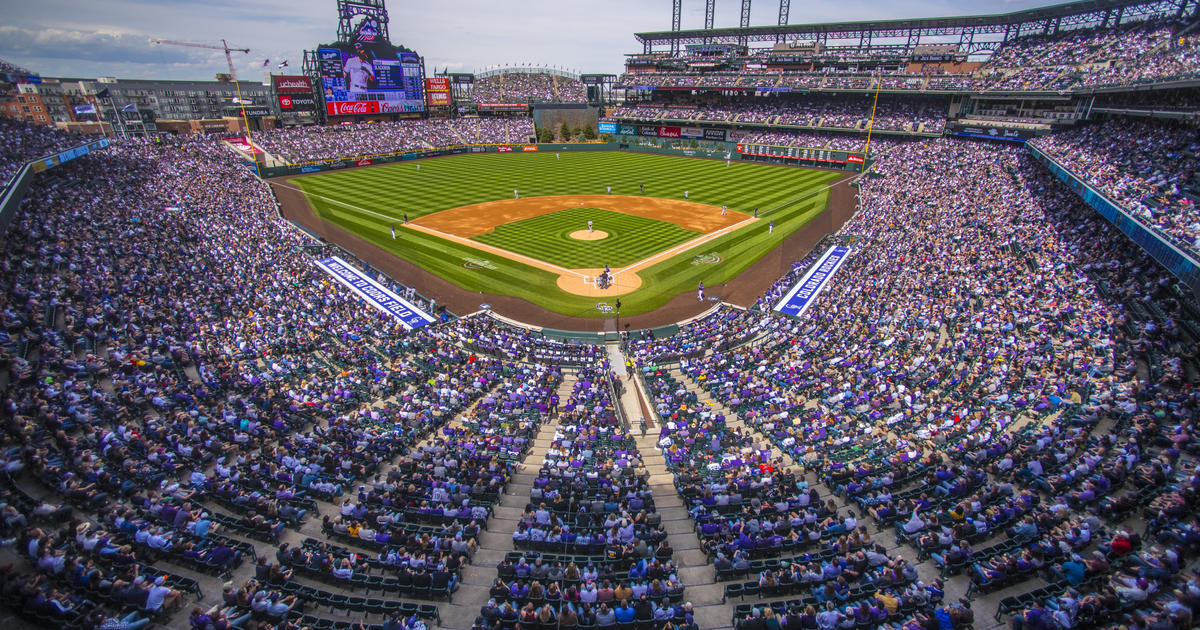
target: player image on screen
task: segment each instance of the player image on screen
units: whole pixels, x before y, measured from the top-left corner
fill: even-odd
[[[406,113],[423,111],[425,107],[422,64],[419,56],[406,48],[395,46],[382,37],[376,20],[367,18],[360,23],[350,40],[324,46],[318,50],[323,90],[329,113],[335,115],[373,113]]]
[[[375,75],[374,65],[369,52],[360,44],[356,44],[353,55],[346,56],[343,68],[348,89],[352,91],[363,91],[377,88],[378,86]]]

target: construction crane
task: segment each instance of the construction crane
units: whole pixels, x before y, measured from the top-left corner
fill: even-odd
[[[221,40],[222,44],[219,46],[207,44],[158,39],[151,38],[151,43],[161,45],[170,45],[217,50],[222,50],[225,54],[231,79],[237,94],[235,102],[240,108],[242,119],[247,141],[251,147],[251,154],[257,174],[259,171],[259,162],[254,153],[254,146],[251,137],[250,126],[247,118],[245,106],[247,102],[242,96],[236,71],[230,53],[234,51],[249,54],[251,49],[241,48],[230,48],[225,39]]]
[[[227,43],[223,38],[221,46],[198,43],[186,42],[158,39],[150,39],[151,43],[162,45],[170,45],[219,50],[223,50],[227,60],[228,66],[232,81],[236,84],[238,80],[235,68],[230,53],[234,51],[248,54],[251,49],[239,48],[230,48]]]

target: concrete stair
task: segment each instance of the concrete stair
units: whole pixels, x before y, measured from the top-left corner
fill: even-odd
[[[493,507],[493,515],[488,521],[488,529],[478,537],[479,548],[476,552],[469,567],[463,568],[461,584],[452,604],[441,606],[442,627],[463,630],[469,629],[489,598],[489,590],[496,576],[496,565],[503,560],[506,554],[514,550],[511,537],[529,500],[529,495],[533,482],[552,441],[558,422],[554,421],[541,426],[531,442],[531,447],[509,482],[499,504]],[[557,391],[561,399],[571,394],[575,381],[574,377],[566,377]]]

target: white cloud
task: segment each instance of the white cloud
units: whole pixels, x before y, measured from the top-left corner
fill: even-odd
[[[271,67],[287,58],[290,70],[300,70],[304,50],[336,39],[336,3],[332,0],[102,0],[83,4],[75,0],[43,0],[6,6],[5,26],[0,27],[0,57],[46,76],[120,76],[134,78],[208,79],[225,69],[224,55],[218,51],[150,45],[150,37],[216,43],[225,37],[231,46],[251,47],[252,53],[235,58],[240,76],[259,79],[262,59],[271,58]],[[670,29],[670,3],[665,1],[615,0],[600,3],[577,0],[443,0],[412,3],[392,0],[389,7],[391,40],[415,50],[426,58],[427,69],[468,71],[505,63],[545,64],[589,72],[620,73],[626,53],[641,52],[633,33]],[[844,0],[834,3],[792,2],[789,24],[954,15],[965,13],[963,3],[956,0]],[[998,13],[1051,4],[1043,0],[983,0],[969,4],[971,13]],[[736,27],[740,14],[740,0],[717,0],[715,25]],[[779,3],[760,0],[752,4],[751,24],[775,24]],[[703,4],[698,0],[687,0],[682,22],[685,29],[703,27]]]

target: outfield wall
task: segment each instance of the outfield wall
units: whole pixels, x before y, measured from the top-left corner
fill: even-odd
[[[523,299],[466,289],[405,259],[396,256],[360,236],[318,216],[300,189],[293,186],[273,186],[285,218],[306,228],[324,241],[340,245],[380,272],[427,296],[437,296],[438,303],[454,313],[471,313],[483,308],[540,328],[549,337],[584,339],[616,338],[614,317],[581,317],[540,309]],[[749,307],[779,277],[791,270],[793,263],[807,255],[820,240],[841,227],[856,211],[857,191],[851,180],[862,176],[848,172],[831,186],[829,200],[825,209],[776,247],[765,254],[732,282],[722,286],[724,302]],[[657,310],[630,316],[622,315],[621,326],[636,330],[667,326],[663,332],[676,323],[690,319],[711,305],[696,301],[694,291],[683,291]],[[668,155],[689,155],[678,148],[655,147],[640,147],[644,152]],[[621,149],[613,143],[592,143],[584,146],[592,149],[619,152],[635,152],[633,148]]]
[[[397,152],[393,153],[368,155],[296,164],[280,167],[260,167],[261,178],[267,179],[276,177],[315,173],[342,169],[405,161],[423,158],[465,154],[592,151],[616,150],[616,144],[604,142],[590,142],[586,143],[544,143],[536,144],[528,143],[463,145]]]
[[[733,142],[698,139],[617,135],[610,142],[464,145],[335,159],[277,167],[259,166],[260,176],[264,179],[321,172],[434,157],[465,154],[598,151],[626,151],[714,159],[735,159],[765,161],[791,166],[858,171],[862,166],[858,164],[826,160],[798,158],[786,155],[767,158],[743,154],[739,148],[743,145]],[[831,153],[822,149],[797,149],[793,147],[795,151],[819,151]]]

